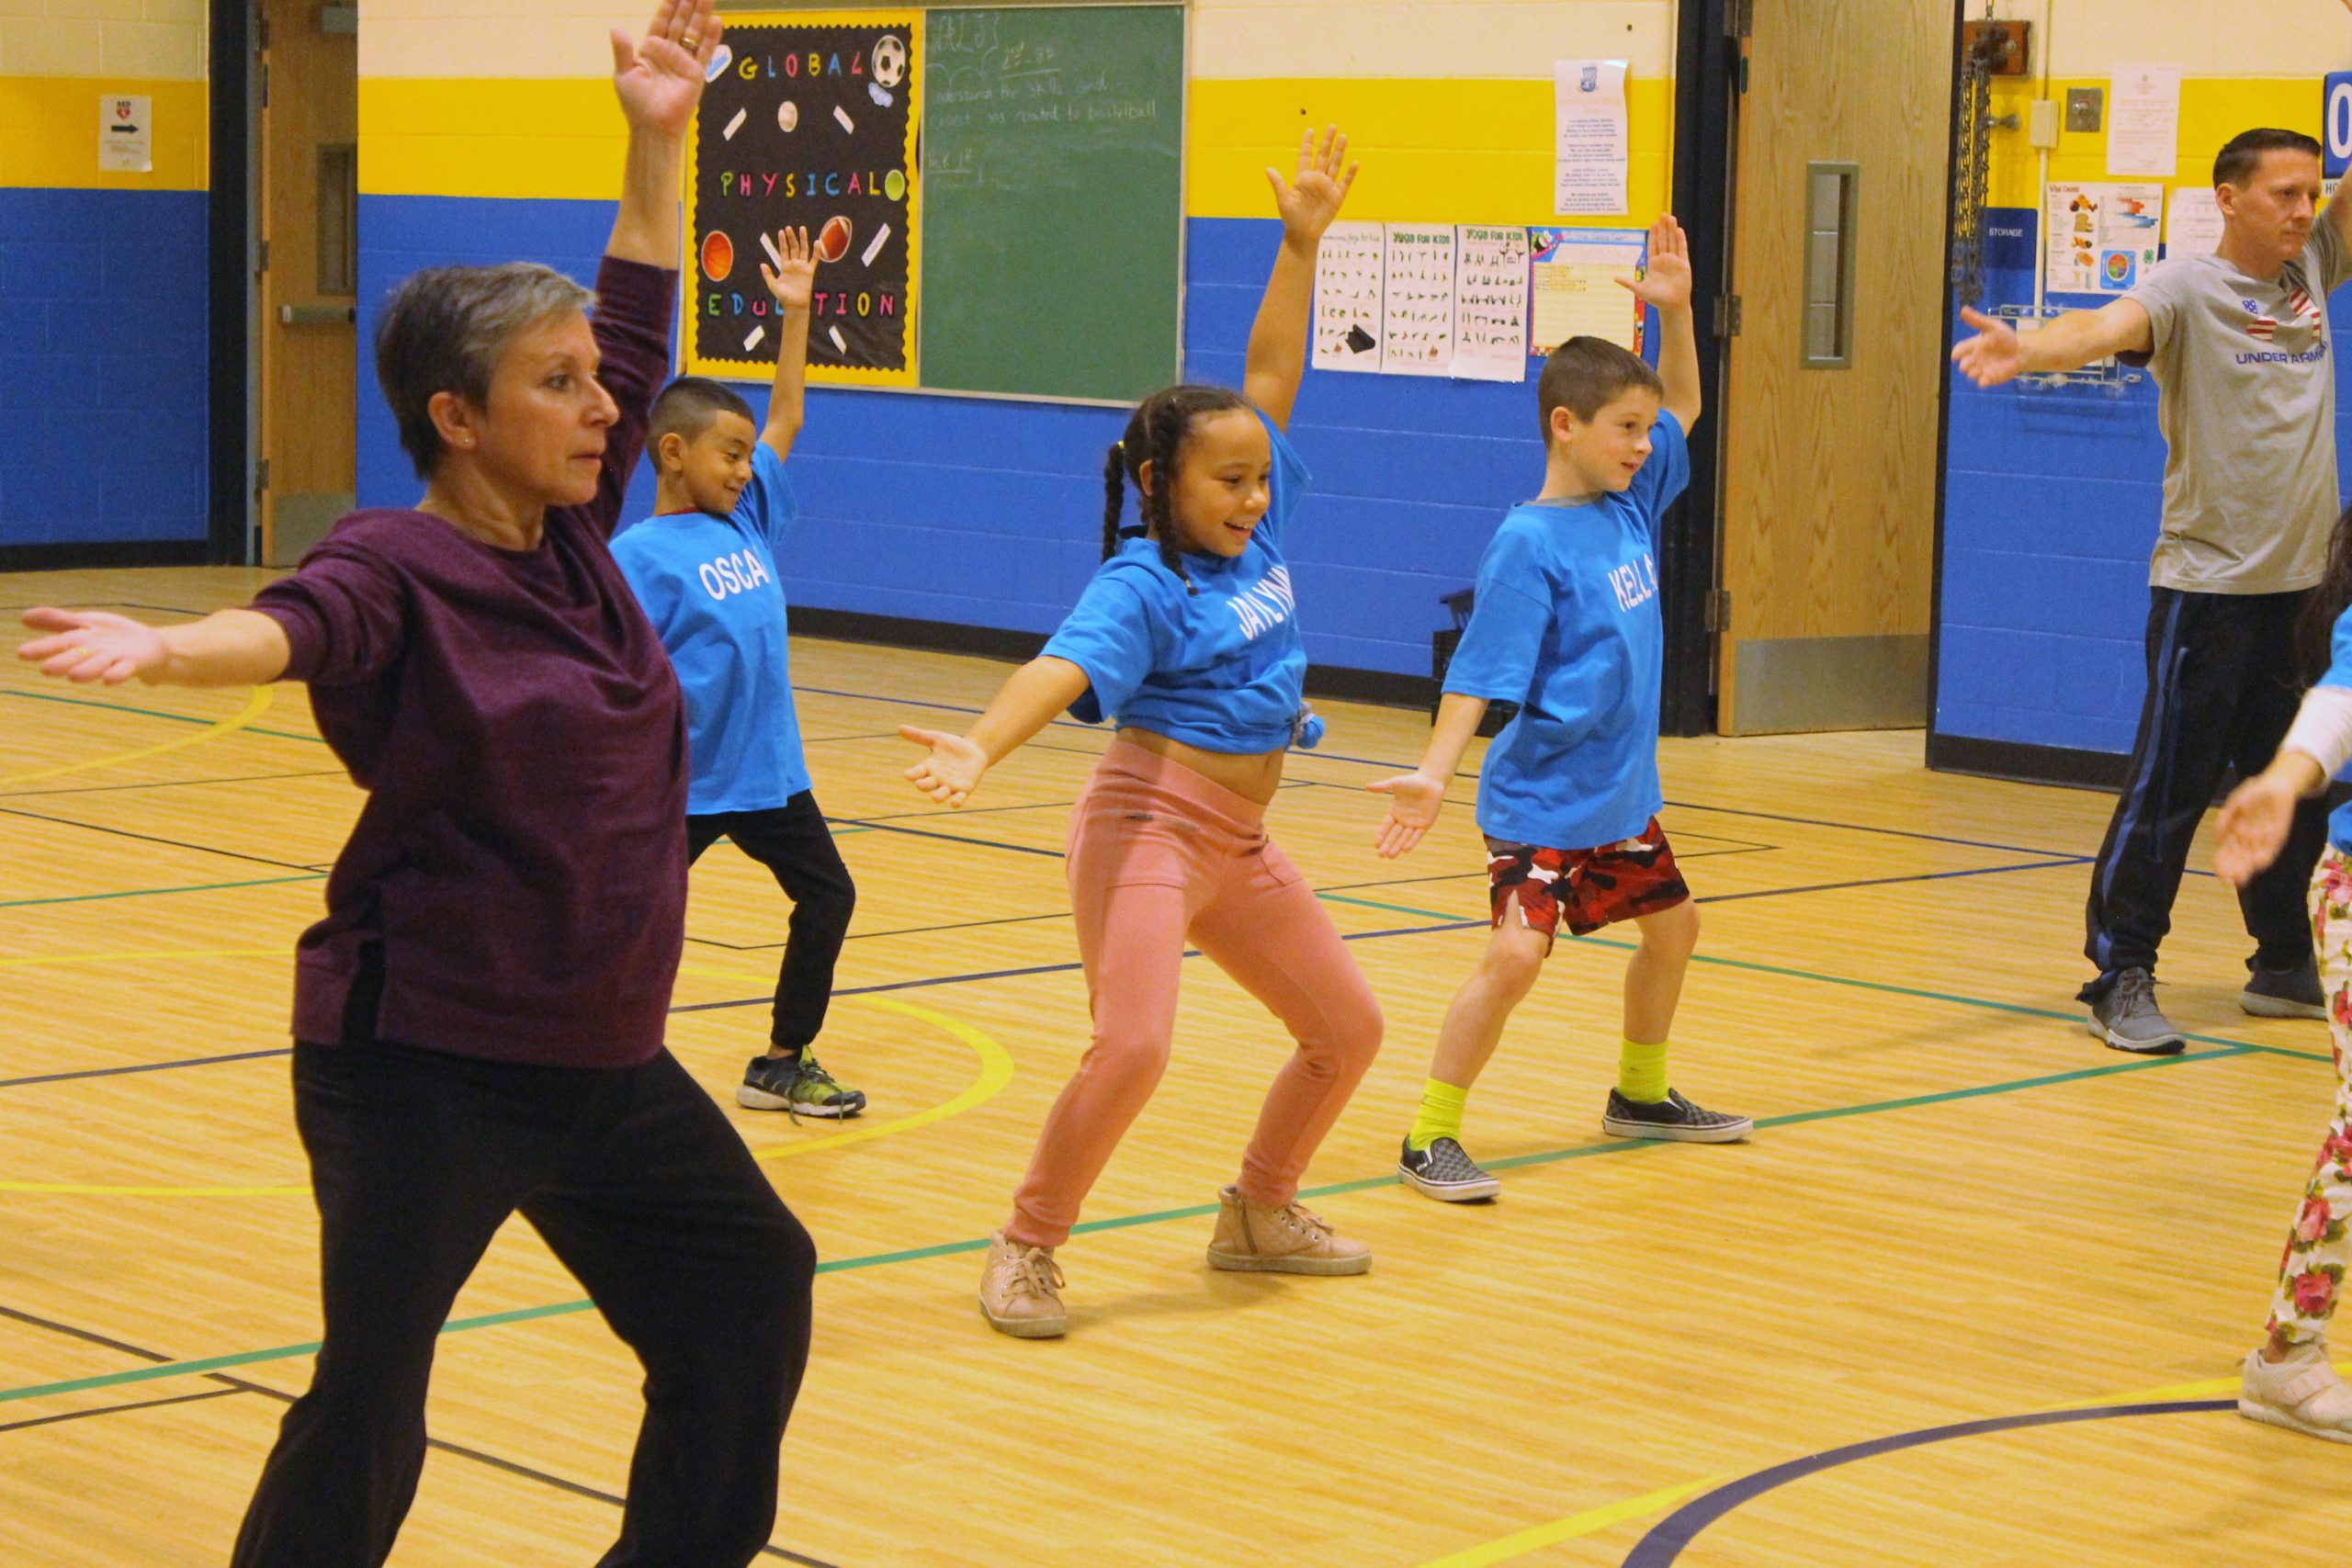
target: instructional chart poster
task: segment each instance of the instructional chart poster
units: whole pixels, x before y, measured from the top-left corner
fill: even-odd
[[[1543,358],[1573,336],[1599,336],[1638,354],[1642,347],[1643,308],[1618,279],[1638,274],[1646,261],[1646,231],[1629,229],[1541,228],[1529,231],[1532,257],[1532,319],[1528,348],[1531,357]]]
[[[1382,373],[1394,375],[1444,376],[1451,372],[1454,343],[1456,265],[1454,227],[1391,223],[1386,226],[1384,265],[1384,321]]]
[[[806,228],[820,256],[808,341],[809,380],[873,386],[915,386],[922,14],[916,11],[729,14],[697,114],[688,211],[692,254],[684,259],[685,366],[691,373],[763,380],[772,373],[777,347],[776,310],[759,270],[774,257],[774,234],[781,228]]]
[[[1458,378],[1523,381],[1528,363],[1529,243],[1527,230],[1517,226],[1461,225],[1457,230],[1457,281],[1455,292],[1455,334],[1452,372]]]
[[[1318,251],[1311,364],[1317,369],[1378,371],[1382,365],[1382,336],[1385,331],[1383,260],[1385,227],[1377,221],[1340,220],[1329,225]]]

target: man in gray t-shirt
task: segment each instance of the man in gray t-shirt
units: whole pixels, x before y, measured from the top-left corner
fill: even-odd
[[[2086,953],[2100,974],[2082,989],[2092,1032],[2114,1048],[2150,1055],[2179,1052],[2186,1041],[2154,1003],[2152,975],[2196,828],[2228,769],[2247,776],[2266,766],[2294,716],[2301,682],[2293,649],[2293,624],[2321,573],[2328,536],[2339,509],[2335,435],[2335,374],[2324,303],[2328,292],[2352,277],[2352,204],[2336,200],[2321,212],[2320,144],[2297,131],[2246,131],[2223,148],[2213,171],[2225,231],[2215,254],[2169,258],[2124,297],[2097,310],[2069,312],[2024,335],[1970,309],[1962,314],[1980,333],[1954,347],[1952,360],[1981,387],[2116,356],[2150,367],[2160,387],[2160,422],[2168,447],[2161,534],[2152,558],[2146,694],[2123,788],[2092,875]],[[2325,840],[2324,803],[2306,802],[2284,853],[2240,894],[2243,916],[2257,945],[2240,1005],[2257,1016],[2324,1018],[2304,892]]]

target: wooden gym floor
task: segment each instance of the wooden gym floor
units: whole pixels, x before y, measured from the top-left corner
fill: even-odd
[[[2260,1563],[2352,1534],[2351,1452],[2244,1422],[2226,1408],[2334,1090],[2323,1027],[2248,1020],[2233,1005],[2245,938],[2200,844],[2166,952],[2165,1001],[2196,1040],[2186,1056],[2149,1063],[2099,1050],[2078,1024],[2082,893],[2109,797],[1927,773],[1917,733],[1666,743],[1667,819],[1707,918],[1677,1033],[1676,1080],[1704,1103],[1754,1112],[1761,1130],[1741,1148],[1623,1146],[1600,1135],[1624,952],[1612,936],[1563,945],[1472,1101],[1467,1143],[1505,1181],[1492,1206],[1439,1207],[1389,1179],[1441,1012],[1478,952],[1484,892],[1470,789],[1415,856],[1385,863],[1368,847],[1381,807],[1359,786],[1417,760],[1426,723],[1415,713],[1333,704],[1325,750],[1295,758],[1273,829],[1321,892],[1387,1009],[1389,1043],[1309,1175],[1311,1202],[1377,1255],[1369,1277],[1328,1281],[1213,1274],[1201,1248],[1283,1042],[1267,1016],[1205,963],[1190,964],[1175,1063],[1064,1248],[1073,1333],[1032,1344],[989,1333],[971,1302],[982,1246],[1087,1032],[1058,857],[1069,807],[1104,735],[1064,725],[997,770],[970,810],[935,810],[902,784],[898,721],[959,724],[1006,672],[989,661],[804,639],[795,666],[814,774],[862,893],[824,1057],[873,1107],[844,1128],[735,1110],[730,1089],[763,1034],[785,904],[761,870],[721,846],[695,870],[672,1047],[729,1112],[821,1246],[816,1354],[790,1437],[774,1559],[837,1565],[2038,1564]],[[0,1559],[16,1568],[219,1562],[317,1332],[315,1225],[289,1115],[284,1049],[290,953],[359,798],[316,739],[302,692],[64,689],[8,660],[0,686]],[[638,1371],[531,1233],[507,1229],[457,1305],[433,1385],[433,1453],[395,1564],[586,1564],[611,1540],[638,1410]],[[0,576],[0,599],[192,613],[243,601],[258,573],[193,570]]]

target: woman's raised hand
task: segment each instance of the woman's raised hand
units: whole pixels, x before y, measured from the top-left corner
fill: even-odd
[[[612,31],[616,89],[624,116],[632,130],[682,140],[687,131],[705,84],[705,73],[723,30],[723,23],[714,13],[715,0],[662,0],[642,40],[632,40],[623,28]]]

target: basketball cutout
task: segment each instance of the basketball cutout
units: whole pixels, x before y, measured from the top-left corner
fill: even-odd
[[[828,219],[820,230],[816,242],[816,248],[820,260],[828,263],[838,263],[848,254],[853,237],[853,227],[848,218],[837,214]]]
[[[724,231],[714,230],[707,235],[701,249],[701,266],[707,276],[713,282],[724,281],[731,272],[734,261],[734,249],[730,239]]]

